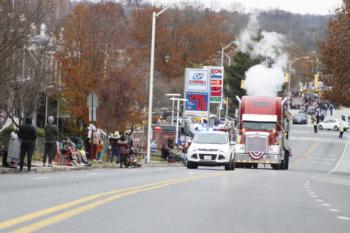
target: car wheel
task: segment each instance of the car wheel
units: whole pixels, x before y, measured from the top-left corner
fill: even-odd
[[[323,129],[322,125],[318,125],[318,129],[320,130],[324,130]]]
[[[231,160],[229,163],[225,164],[225,170],[234,170],[234,165],[235,167],[234,162],[234,160]]]
[[[334,126],[334,130],[337,131],[339,130],[338,126]]]
[[[194,169],[194,163],[190,161],[188,161],[187,164],[187,168],[190,169]]]

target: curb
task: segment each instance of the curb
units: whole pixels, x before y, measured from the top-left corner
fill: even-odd
[[[30,170],[34,173],[42,173],[40,174],[57,172],[72,171],[86,170],[103,169],[119,169],[119,165],[109,164],[111,165],[99,166],[79,167],[34,167]],[[141,167],[147,168],[162,167],[182,167],[184,166],[180,163],[151,163],[147,164],[143,164]],[[0,167],[0,174],[20,174],[18,169],[14,168],[10,168]]]

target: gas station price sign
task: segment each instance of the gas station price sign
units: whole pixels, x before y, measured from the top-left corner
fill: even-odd
[[[195,114],[196,115],[201,115],[205,116],[208,114],[209,106],[209,102],[208,93],[193,93],[189,92],[191,93],[186,93],[186,99],[188,100],[186,103],[186,112],[189,113],[191,112]]]

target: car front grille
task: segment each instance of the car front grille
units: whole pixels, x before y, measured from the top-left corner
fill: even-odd
[[[217,155],[205,154],[199,154],[200,159],[203,160],[204,160],[204,157],[207,156],[211,156],[211,160],[215,160]]]
[[[256,136],[247,136],[246,139],[246,151],[247,153],[252,152],[262,152],[266,153],[268,148],[267,149],[268,143],[268,137]]]

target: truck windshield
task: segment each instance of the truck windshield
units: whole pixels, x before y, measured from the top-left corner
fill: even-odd
[[[244,129],[253,130],[274,130],[276,127],[276,122],[256,122],[246,121],[244,122],[243,123],[243,127]]]

